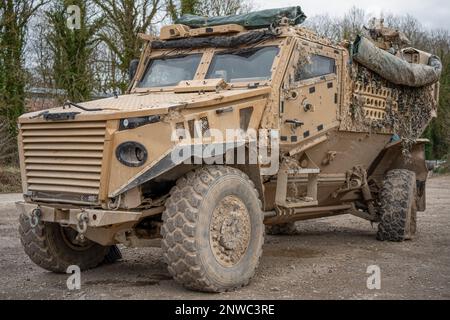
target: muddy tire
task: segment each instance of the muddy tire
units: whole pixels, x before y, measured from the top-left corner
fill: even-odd
[[[190,173],[178,181],[166,203],[166,210],[163,215],[162,240],[163,255],[170,273],[178,283],[191,290],[214,293],[232,291],[242,287],[248,285],[258,267],[264,241],[265,228],[263,222],[262,206],[258,193],[252,181],[242,172],[233,168],[221,166],[209,166]]]
[[[68,267],[74,265],[79,266],[82,271],[94,268],[104,262],[111,263],[115,261],[119,258],[120,252],[118,248],[114,246],[105,247],[87,240],[82,244],[76,243],[75,239],[77,232],[70,228],[65,228],[55,223],[41,223],[35,228],[31,227],[30,220],[27,216],[22,214],[20,217],[19,231],[22,244],[26,253],[35,264],[46,270],[57,273],[66,273]]]
[[[416,233],[417,217],[416,194],[417,194],[416,179],[415,173],[407,170],[392,170],[386,175],[380,195],[380,210],[381,222],[379,223],[377,239],[383,241],[401,242],[407,240],[411,240]]]
[[[111,264],[123,259],[120,249],[115,245],[113,246],[111,246],[103,261],[104,264]]]
[[[266,227],[266,232],[267,234],[276,236],[277,235],[293,235],[297,234],[297,230],[296,223],[288,223],[284,224],[267,226]]]

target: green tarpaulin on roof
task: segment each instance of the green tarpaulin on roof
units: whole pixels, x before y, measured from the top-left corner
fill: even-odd
[[[275,9],[271,9],[239,15],[215,17],[205,17],[193,15],[184,15],[175,22],[178,24],[182,24],[194,28],[206,27],[230,24],[237,24],[250,29],[255,28],[265,28],[271,25],[279,24],[283,17],[287,17],[293,25],[301,24],[306,18],[300,6],[291,7]]]

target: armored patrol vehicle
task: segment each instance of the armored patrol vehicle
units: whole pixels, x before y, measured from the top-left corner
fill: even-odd
[[[416,232],[416,212],[425,210],[426,169],[422,133],[436,113],[441,65],[437,57],[410,47],[402,33],[379,25],[367,30],[353,42],[334,43],[300,26],[306,17],[298,6],[234,16],[209,18],[185,15],[176,24],[162,27],[159,37],[139,35],[143,42],[142,56],[130,69],[132,81],[127,94],[100,100],[80,103],[69,101],[59,108],[23,115],[19,121],[19,145],[24,194],[24,201],[16,204],[21,211],[20,232],[25,251],[37,265],[54,272],[65,272],[69,265],[78,265],[83,271],[120,257],[117,244],[133,247],[161,246],[170,273],[178,283],[190,289],[211,292],[231,291],[246,285],[254,275],[262,254],[265,232],[275,234],[291,232],[296,221],[341,215],[355,215],[378,225],[378,240],[401,241],[412,239]]]

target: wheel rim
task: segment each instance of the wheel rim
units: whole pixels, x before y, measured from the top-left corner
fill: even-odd
[[[246,253],[250,243],[251,233],[251,222],[249,213],[245,203],[236,196],[229,196],[222,199],[213,212],[210,229],[210,244],[214,255],[219,264],[227,268],[235,267],[242,259]]]
[[[63,240],[68,247],[76,251],[85,251],[91,248],[91,247],[95,244],[87,239],[83,240],[77,240],[78,232],[70,228],[60,227],[59,230],[60,228],[61,235]]]

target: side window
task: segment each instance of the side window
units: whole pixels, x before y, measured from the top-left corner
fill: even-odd
[[[319,55],[312,54],[309,59],[309,63],[299,66],[296,72],[295,77],[295,81],[300,81],[323,76],[336,73],[336,63],[334,59]]]

